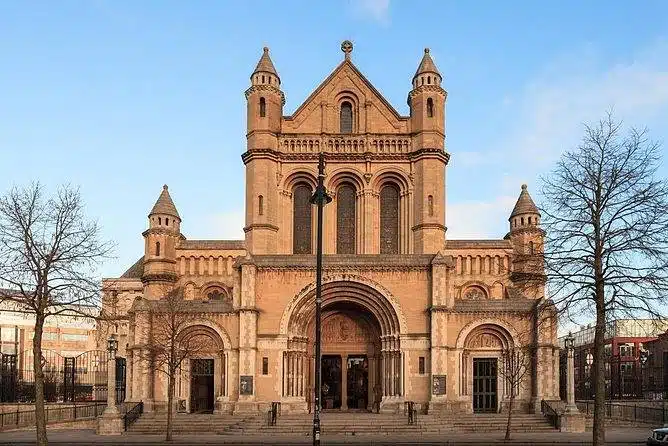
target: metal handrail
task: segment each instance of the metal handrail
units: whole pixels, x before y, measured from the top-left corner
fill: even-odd
[[[541,412],[555,428],[559,428],[559,415],[556,409],[551,405],[549,401],[541,400]]]
[[[90,419],[94,419],[101,414],[106,406],[106,403],[95,403],[84,405],[70,405],[59,407],[51,407],[45,408],[45,419],[47,424],[51,424]],[[11,429],[29,426],[34,426],[36,423],[36,409],[21,411],[17,405],[17,411],[0,413],[0,430]]]
[[[125,413],[123,417],[124,425],[124,430],[127,431],[130,426],[143,414],[143,401],[141,401],[135,405]]]

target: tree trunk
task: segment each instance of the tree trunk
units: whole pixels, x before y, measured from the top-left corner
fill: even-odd
[[[506,441],[510,440],[511,436],[512,411],[513,407],[514,398],[514,394],[511,392],[511,394],[508,409],[508,414],[505,438]]]
[[[174,381],[174,377],[175,371],[171,371],[168,375],[168,392],[167,405],[168,403],[167,412],[167,424],[166,441],[172,441],[172,432],[173,428],[172,424],[173,410],[173,401],[175,384]]]
[[[593,443],[594,446],[603,446],[605,443],[605,369],[604,345],[606,318],[604,295],[603,284],[596,286],[596,323],[594,343],[594,392],[595,390],[594,402]],[[612,391],[612,373],[611,376],[611,386],[610,391]]]
[[[41,360],[42,356],[42,339],[44,320],[44,315],[37,314],[35,322],[33,344],[33,365],[35,377],[35,411],[37,446],[48,446],[48,441],[46,429],[45,404],[44,385],[44,374]]]

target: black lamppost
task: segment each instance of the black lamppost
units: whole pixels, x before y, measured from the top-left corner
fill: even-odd
[[[328,195],[324,186],[324,155],[321,151],[319,155],[318,170],[318,185],[311,199],[311,203],[317,206],[317,240],[316,263],[316,293],[315,334],[316,338],[315,343],[315,403],[313,425],[313,446],[320,446],[320,417],[321,395],[321,318],[322,296],[322,255],[323,233],[323,209],[324,205],[332,201],[332,198]]]

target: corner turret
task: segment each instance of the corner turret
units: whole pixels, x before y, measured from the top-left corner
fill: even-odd
[[[280,78],[269,55],[269,49],[265,47],[262,55],[250,78],[252,86],[245,91],[247,102],[247,151],[242,157],[246,167],[246,216],[244,229],[247,249],[254,254],[275,254],[278,241],[278,215],[279,192],[269,179],[275,179],[279,171],[277,159],[265,154],[267,150],[278,150],[279,146],[278,140],[282,126],[284,95],[280,88]],[[254,156],[257,150],[261,155]]]
[[[249,151],[254,148],[273,149],[278,149],[278,141],[277,134],[281,132],[281,124],[285,99],[284,95],[280,88],[280,78],[269,55],[269,48],[264,47],[262,56],[250,77],[251,85],[245,92],[247,103],[247,147]]]
[[[142,234],[145,239],[144,271],[142,277],[145,289],[145,295],[149,298],[160,298],[177,279],[176,270],[176,246],[183,237],[180,232],[181,219],[168,190],[168,186],[164,185],[161,194],[149,214],[149,228]]]
[[[413,233],[414,239],[414,253],[434,254],[444,247],[446,231],[445,221],[445,169],[448,158],[445,153],[445,105],[448,93],[441,87],[442,78],[431,56],[429,48],[425,48],[423,57],[412,80],[413,87],[408,96],[408,104],[410,108],[410,130],[413,150],[418,153],[413,159],[415,176],[421,180],[415,184],[414,215]]]
[[[510,278],[525,296],[536,298],[543,298],[545,278],[543,255],[544,249],[544,232],[540,227],[540,212],[529,194],[527,185],[523,183],[518,200],[509,217],[510,231],[506,237],[510,240],[514,250],[513,263],[513,271]]]

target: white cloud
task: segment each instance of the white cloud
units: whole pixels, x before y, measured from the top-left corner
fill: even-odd
[[[582,134],[582,123],[600,120],[606,111],[612,108],[617,119],[622,119],[630,124],[642,125],[668,116],[668,42],[659,42],[635,54],[632,60],[603,68],[597,68],[599,56],[591,48],[560,58],[545,70],[544,74],[526,87],[520,102],[517,122],[512,125],[513,131],[503,146],[505,151],[513,153],[515,160],[521,160],[524,166],[540,170],[555,160],[565,150],[577,146]]]
[[[504,236],[508,229],[507,219],[515,204],[517,196],[503,195],[489,201],[463,202],[449,204],[447,210],[447,224],[448,228],[447,239],[473,239],[500,238]]]
[[[353,11],[358,17],[369,18],[382,24],[389,24],[389,14],[390,0],[350,0]]]
[[[210,215],[206,215],[200,218],[195,218],[192,220],[198,222],[193,226],[189,226],[188,231],[188,239],[206,239],[229,240],[243,240],[245,237],[243,230],[245,223],[245,212],[243,208],[241,209],[234,209],[223,212]]]
[[[453,154],[463,166],[495,165],[490,174],[498,176],[496,196],[484,201],[449,203],[447,211],[448,238],[478,238],[503,236],[507,228],[507,218],[519,194],[519,184],[527,183],[535,201],[539,200],[537,176],[547,172],[563,151],[574,148],[580,141],[583,131],[582,123],[599,120],[611,107],[616,118],[632,125],[648,125],[652,139],[668,140],[668,135],[663,125],[668,119],[668,42],[659,42],[639,52],[629,61],[601,67],[600,58],[592,48],[588,47],[579,52],[558,58],[521,92],[511,92],[512,103],[504,99],[500,105],[513,120],[505,127],[511,129],[505,134],[499,134],[493,151],[469,152]],[[509,112],[508,108],[516,108],[514,112]]]

